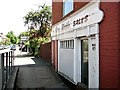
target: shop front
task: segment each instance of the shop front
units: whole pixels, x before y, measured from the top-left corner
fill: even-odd
[[[58,73],[63,76],[70,81],[75,84],[81,83],[82,84],[90,88],[99,88],[99,23],[103,18],[103,13],[99,8],[99,6],[100,2],[91,2],[88,4],[83,8],[72,14],[68,17],[64,19],[56,24],[53,25],[52,30],[51,37],[52,35],[52,40],[54,40],[58,41],[58,45],[57,47],[58,51],[57,56],[58,54],[58,63],[57,67],[58,69]]]

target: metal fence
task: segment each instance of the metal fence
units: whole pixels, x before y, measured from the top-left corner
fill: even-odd
[[[14,51],[12,50],[4,50],[0,51],[0,90],[5,88],[10,77],[10,76],[12,73],[14,62]]]

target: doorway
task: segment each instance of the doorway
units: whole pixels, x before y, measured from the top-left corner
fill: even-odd
[[[81,82],[86,85],[88,86],[88,39],[83,39],[85,40],[81,40]]]

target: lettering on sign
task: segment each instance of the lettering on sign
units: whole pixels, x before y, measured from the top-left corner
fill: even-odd
[[[63,23],[61,28],[62,30],[66,29],[70,27],[70,22],[69,21],[65,23]]]
[[[86,15],[86,16],[73,21],[73,26],[75,26],[81,24],[82,24],[88,21],[88,15]]]

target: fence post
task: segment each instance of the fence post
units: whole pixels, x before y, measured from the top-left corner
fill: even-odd
[[[5,81],[4,68],[4,53],[2,53],[1,56],[1,71],[2,81],[1,79],[2,83],[2,89],[4,86]]]
[[[11,61],[11,70],[13,70],[14,62],[15,56],[14,55],[14,51],[11,51],[11,58],[12,56]]]
[[[6,50],[4,53],[4,51],[0,53],[0,90],[5,89],[7,83],[9,78],[10,78],[10,76],[12,73],[14,61],[13,61],[15,57],[14,56],[14,51],[10,51],[12,50],[6,52]]]
[[[6,52],[6,83],[9,77],[9,76],[8,73],[9,75],[8,70],[9,70],[8,67],[8,62],[9,64],[8,59],[8,52]]]
[[[9,60],[9,76],[10,74],[10,60],[11,58],[10,53],[9,51],[9,55],[8,58],[9,56],[8,62]]]
[[[2,89],[2,55],[0,53],[0,90]]]

